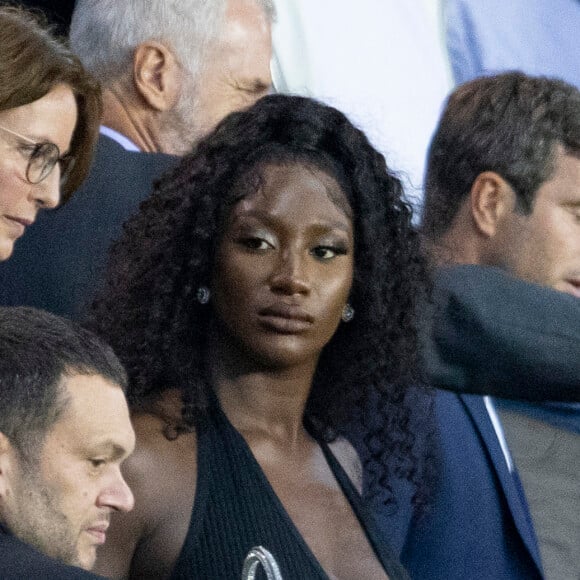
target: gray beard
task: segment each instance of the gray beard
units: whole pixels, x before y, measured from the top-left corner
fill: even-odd
[[[197,112],[198,105],[193,86],[188,86],[182,93],[178,102],[172,110],[168,111],[163,121],[164,127],[164,140],[177,155],[184,155],[191,151],[194,147],[204,135],[203,129],[200,125]]]

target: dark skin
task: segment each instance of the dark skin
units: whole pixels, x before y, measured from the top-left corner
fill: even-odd
[[[211,288],[216,321],[210,334],[211,380],[224,413],[244,438],[298,531],[331,579],[387,578],[375,555],[357,519],[325,459],[320,447],[303,426],[304,411],[320,353],[336,330],[353,281],[354,234],[346,200],[336,181],[318,170],[300,165],[266,168],[262,189],[237,203],[227,223],[219,248]],[[180,393],[167,390],[152,413],[139,413],[133,418],[138,443],[134,454],[126,463],[125,476],[135,495],[135,510],[113,520],[109,537],[98,558],[97,571],[114,578],[168,578],[183,546],[195,497],[197,445],[195,433],[186,433],[170,441],[165,435],[167,426],[180,424]],[[350,444],[340,439],[330,447],[360,491],[360,461]]]

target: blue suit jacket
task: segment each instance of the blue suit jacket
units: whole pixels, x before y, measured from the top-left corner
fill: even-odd
[[[439,474],[433,507],[423,520],[411,522],[401,556],[413,580],[508,580],[531,580],[542,577],[541,564],[535,536],[525,501],[513,475],[509,471],[482,397],[475,395],[460,395],[438,390],[435,401],[435,413],[439,431],[438,440],[438,460]]]

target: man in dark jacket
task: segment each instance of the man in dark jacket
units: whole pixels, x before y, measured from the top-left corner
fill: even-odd
[[[452,269],[440,278],[438,290],[444,312],[436,326],[435,344],[439,351],[430,364],[432,373],[441,372],[456,384],[452,387],[471,391],[484,389],[519,399],[528,380],[531,388],[525,398],[538,401],[578,400],[578,303],[580,288],[580,90],[559,80],[508,73],[474,80],[464,84],[451,95],[431,145],[428,162],[423,229],[433,259],[438,265],[471,264],[495,266],[528,284],[497,277],[492,271],[476,272],[479,288],[456,292],[462,270]],[[576,579],[580,564],[580,408],[577,404],[548,403],[514,404],[500,412],[506,436],[522,478],[538,535],[547,578]],[[462,317],[467,316],[471,330],[460,334]],[[466,285],[473,284],[473,271],[464,270]]]
[[[135,438],[124,393],[127,381],[125,371],[111,349],[95,336],[71,322],[36,309],[2,307],[0,311],[0,579],[9,580],[36,578],[51,579],[98,578],[88,572],[94,565],[97,547],[104,542],[112,513],[132,509],[134,499],[120,471],[122,461],[134,450]]]

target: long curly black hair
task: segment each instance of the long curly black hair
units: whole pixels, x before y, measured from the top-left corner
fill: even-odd
[[[430,288],[428,268],[399,179],[387,168],[384,157],[375,150],[364,135],[338,110],[307,98],[271,94],[246,111],[231,114],[176,167],[156,183],[153,194],[141,205],[140,212],[126,223],[123,236],[113,247],[105,285],[91,307],[89,326],[109,341],[125,365],[130,376],[129,400],[134,409],[143,406],[169,388],[178,388],[182,394],[184,426],[193,428],[200,413],[206,412],[210,399],[207,341],[213,309],[196,301],[196,290],[209,282],[224,220],[233,204],[240,199],[240,183],[252,183],[267,164],[307,163],[323,169],[341,184],[352,210],[355,247],[355,271],[350,301],[356,312],[353,322],[341,325],[321,355],[306,411],[305,424],[320,437],[330,439],[355,427],[363,433],[369,464],[388,501],[393,501],[389,480],[394,475],[415,483],[415,505],[426,499],[411,421],[412,409],[407,386],[418,379],[418,346],[423,302]]]

